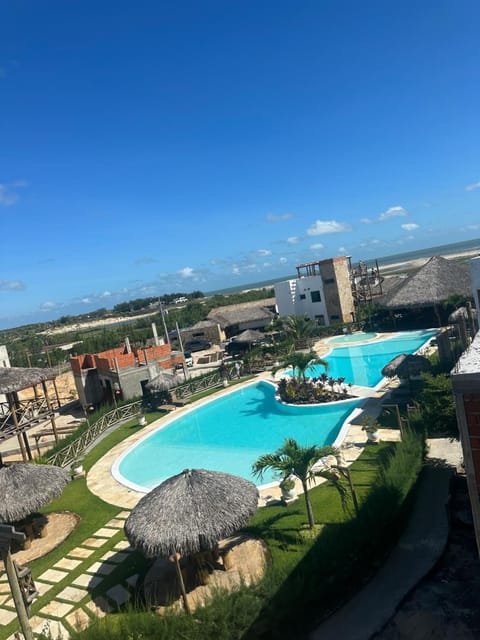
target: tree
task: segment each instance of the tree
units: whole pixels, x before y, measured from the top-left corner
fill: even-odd
[[[336,449],[330,446],[319,447],[315,445],[308,447],[302,446],[294,438],[287,438],[282,446],[273,453],[261,455],[252,466],[252,471],[255,477],[262,479],[264,473],[268,470],[272,470],[280,473],[283,479],[291,474],[298,477],[302,485],[309,524],[310,529],[313,529],[315,523],[312,506],[308,494],[308,482],[312,482],[315,476],[315,470],[311,468],[319,459],[328,455],[335,455]]]
[[[456,417],[455,403],[453,397],[451,378],[448,374],[443,373],[436,375],[429,373],[422,373],[424,385],[416,400],[417,410],[411,415],[410,420],[417,429],[421,429],[426,431],[429,437],[438,436],[444,436],[457,439],[459,438],[458,427]]]
[[[314,323],[305,315],[303,316],[289,316],[284,321],[284,329],[286,334],[292,341],[296,347],[303,347],[308,345],[310,338],[314,335],[316,328]]]
[[[298,380],[305,380],[307,370],[310,366],[317,365],[323,366],[328,370],[328,361],[318,357],[314,351],[310,351],[309,353],[298,352],[294,352],[288,355],[279,366],[275,367],[273,373],[276,373],[279,369],[287,367],[292,367],[294,376],[298,378]]]

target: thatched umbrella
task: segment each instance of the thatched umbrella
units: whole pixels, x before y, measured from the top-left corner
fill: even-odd
[[[147,557],[168,556],[173,555],[185,607],[189,611],[185,588],[178,560],[178,554],[189,554],[213,548],[219,540],[231,534],[246,524],[258,508],[258,494],[256,486],[250,481],[227,473],[197,469],[187,470],[166,480],[143,497],[131,512],[125,523],[125,530],[127,538],[134,547],[140,548]]]
[[[232,341],[236,342],[245,343],[249,343],[257,342],[264,339],[264,334],[258,331],[248,329],[244,331],[240,334],[233,338],[232,337]]]
[[[175,373],[172,373],[168,371],[161,371],[157,376],[147,383],[146,387],[151,391],[161,391],[168,390],[182,383],[183,379]]]
[[[6,394],[32,387],[45,381],[54,380],[57,375],[56,370],[49,368],[35,368],[13,367],[0,367],[0,393]]]
[[[22,519],[33,513],[56,497],[60,495],[70,479],[68,472],[60,467],[40,464],[16,463],[9,466],[0,468],[0,522],[12,523]]]
[[[431,364],[429,360],[423,356],[410,354],[400,354],[394,358],[386,365],[381,369],[382,376],[391,378],[397,376],[400,378],[410,378],[411,375],[416,376],[423,372],[427,372],[431,370]]]

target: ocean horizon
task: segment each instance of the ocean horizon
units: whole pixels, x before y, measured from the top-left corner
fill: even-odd
[[[400,262],[406,262],[431,257],[435,255],[448,256],[466,252],[478,250],[480,254],[480,238],[476,238],[465,241],[429,247],[417,250],[399,253],[363,261],[366,265],[371,266],[378,262],[379,267],[386,266]],[[278,282],[285,280],[296,278],[296,273],[265,280],[249,283],[240,284],[232,287],[224,288],[205,292],[206,295],[226,294],[253,289],[265,288],[273,285]]]

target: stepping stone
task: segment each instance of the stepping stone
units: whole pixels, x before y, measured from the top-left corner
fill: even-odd
[[[80,608],[75,610],[66,616],[65,619],[70,625],[74,629],[77,631],[81,631],[90,625],[91,619],[88,615],[83,609]]]
[[[17,617],[16,611],[9,611],[4,609],[0,609],[0,624],[2,625],[6,625],[8,624]]]
[[[94,533],[93,535],[99,537],[103,537],[110,538],[112,537],[118,533],[118,529],[110,529],[112,528],[103,527]]]
[[[85,605],[96,617],[104,617],[107,613],[111,613],[113,611],[112,607],[104,597],[100,596],[85,604]]]
[[[57,583],[64,579],[64,578],[68,576],[66,572],[54,569],[49,569],[38,577],[39,580],[44,580],[48,582]]]
[[[88,574],[89,573],[104,575],[108,575],[117,567],[113,564],[98,562],[96,562],[85,570]]]
[[[125,519],[129,516],[131,512],[126,510],[125,510],[117,514],[116,518],[121,519]]]
[[[45,583],[38,580],[35,580],[35,586],[40,596],[43,596],[47,591],[53,587],[53,585],[51,584]]]
[[[114,549],[119,550],[129,551],[129,552],[133,551],[133,548],[132,548],[127,540],[123,540],[119,542],[114,546]]]
[[[107,561],[117,564],[122,562],[129,557],[130,553],[126,552],[111,550],[103,555],[100,560]]]
[[[105,527],[108,527],[118,529],[123,529],[126,520],[118,518],[114,518],[107,523],[106,523]]]
[[[40,614],[47,616],[52,616],[56,618],[61,618],[65,616],[69,612],[70,612],[74,605],[70,603],[66,603],[53,600],[40,610]]]
[[[135,574],[130,576],[126,579],[126,581],[129,587],[134,588],[138,582],[139,574]]]
[[[108,538],[93,538],[93,537],[88,539],[83,542],[83,545],[89,547],[93,547],[97,548],[108,542]]]
[[[81,558],[83,559],[88,557],[93,553],[96,551],[93,549],[88,549],[81,547],[77,547],[70,552],[69,551],[67,555],[75,558]]]
[[[71,570],[75,568],[79,565],[81,564],[81,560],[76,560],[67,558],[63,558],[53,566],[56,568]]]
[[[84,598],[87,594],[86,590],[70,586],[64,589],[56,595],[56,599],[57,598],[61,600],[65,600],[71,602],[78,602]]]
[[[122,605],[129,600],[130,596],[129,592],[126,588],[121,585],[116,585],[107,591],[106,595],[118,606]]]
[[[73,584],[85,587],[90,590],[94,589],[99,584],[102,582],[103,578],[100,576],[94,576],[86,574],[82,574],[73,580]]]
[[[15,609],[15,606],[13,598],[9,596],[9,599],[5,602],[3,606],[8,608]]]
[[[64,626],[60,621],[57,620],[43,619],[35,628],[32,623],[33,619],[32,618],[31,624],[33,632],[38,634],[42,633],[48,637],[54,638],[56,640],[68,640],[70,635]]]

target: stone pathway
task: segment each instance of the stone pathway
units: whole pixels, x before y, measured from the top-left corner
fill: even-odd
[[[125,510],[102,527],[80,545],[68,552],[64,558],[35,578],[35,584],[41,598],[56,586],[54,597],[37,612],[30,620],[32,630],[36,633],[49,631],[54,638],[68,639],[71,631],[86,628],[95,617],[101,617],[125,604],[130,599],[131,591],[135,586],[139,575],[129,575],[123,579],[121,583],[113,585],[102,595],[93,595],[92,590],[98,591],[102,581],[126,561],[133,550],[125,539],[119,540],[94,563],[89,557],[123,530],[124,522],[130,511]],[[8,625],[16,619],[16,614],[5,572],[0,574],[0,626]],[[14,640],[14,633],[7,638]]]

